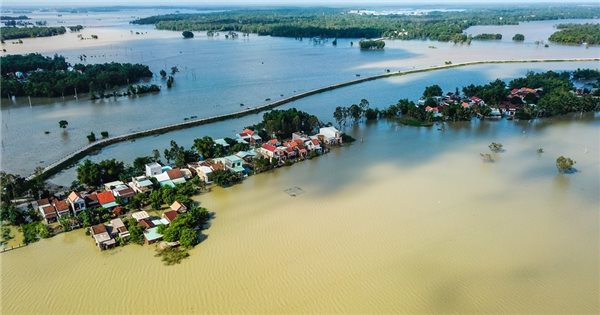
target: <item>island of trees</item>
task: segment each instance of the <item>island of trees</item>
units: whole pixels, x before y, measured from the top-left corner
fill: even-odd
[[[53,36],[57,35],[64,34],[66,31],[65,27],[42,27],[37,26],[33,27],[0,27],[0,37],[2,40],[19,39],[25,38],[44,37]]]
[[[558,31],[552,34],[549,38],[550,41],[558,43],[567,44],[581,44],[596,45],[600,44],[600,24],[591,24],[559,24],[557,27]]]
[[[500,40],[502,39],[502,35],[501,34],[483,33],[481,34],[479,34],[472,37],[473,40]]]
[[[522,34],[516,33],[518,34],[515,34],[512,38],[513,41],[523,41],[525,40],[525,36]]]
[[[359,40],[359,45],[362,50],[380,50],[384,49],[385,45],[385,41],[381,40],[361,40],[360,42]]]
[[[2,84],[2,96],[25,96],[54,97],[89,92],[91,98],[102,97],[106,91],[112,90],[112,96],[119,87],[134,83],[144,78],[152,78],[152,73],[146,65],[125,63],[111,63],[87,65],[80,64],[70,65],[63,56],[55,55],[51,57],[47,57],[40,54],[29,54],[27,55],[9,55],[0,57],[0,61],[2,65],[0,82]],[[156,86],[137,86],[128,88],[134,94],[158,91]]]
[[[467,42],[469,37],[462,33],[470,26],[479,25],[495,25],[516,24],[527,21],[575,18],[594,18],[600,15],[600,7],[560,6],[547,7],[536,6],[524,8],[477,9],[454,12],[435,12],[422,16],[394,15],[370,15],[350,14],[344,10],[322,8],[314,9],[246,10],[234,10],[223,12],[191,14],[172,14],[149,17],[131,21],[135,24],[153,24],[159,29],[178,31],[234,31],[284,37],[370,38],[425,39],[444,41]]]

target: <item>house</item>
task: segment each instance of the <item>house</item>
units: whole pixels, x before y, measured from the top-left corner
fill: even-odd
[[[132,213],[131,217],[132,216],[137,222],[143,221],[141,220],[149,219],[149,214],[145,211],[137,211],[139,212]]]
[[[257,149],[257,152],[263,156],[263,157],[268,158],[271,160],[274,158],[277,159],[279,158],[276,154],[275,152],[277,148],[273,145],[269,143],[266,143],[261,146],[261,147]]]
[[[292,133],[292,140],[301,140],[303,142],[307,141],[309,139],[308,135],[305,134],[300,132],[296,132]]]
[[[140,176],[136,177],[132,177],[132,181],[128,184],[135,192],[140,193],[144,193],[151,192],[153,189],[153,184],[149,177],[147,176]]]
[[[317,151],[315,152],[320,153],[322,152],[322,148],[318,139],[314,138],[312,138],[304,143],[306,147],[309,151]]]
[[[173,187],[177,184],[185,183],[186,182],[184,173],[180,170],[180,169],[176,168],[174,169],[170,169],[160,174],[154,176],[157,180],[161,186],[169,186]]]
[[[221,138],[222,139],[218,139],[214,140],[215,145],[220,145],[224,147],[225,148],[229,147],[230,146],[225,139]]]
[[[112,192],[113,191],[103,191],[105,192],[98,193],[97,196],[99,204],[105,209],[109,210],[119,205],[116,201],[115,197]]]
[[[56,212],[60,218],[70,215],[70,208],[69,203],[65,200],[55,200],[53,203],[54,209],[55,207]]]
[[[74,214],[74,215],[78,215],[78,213],[85,210],[86,208],[86,202],[85,200],[80,193],[73,191],[68,195],[67,200]]]
[[[154,227],[154,225],[150,219],[143,219],[138,222],[138,226],[139,225],[144,229],[148,229]]]
[[[111,191],[115,189],[116,188],[124,186],[124,183],[121,181],[112,181],[114,182],[105,183],[104,186],[104,190],[107,191]]]
[[[130,187],[126,185],[122,185],[112,190],[113,194],[115,197],[119,197],[122,201],[123,203],[127,204],[131,198],[135,195],[135,191]]]
[[[116,242],[110,235],[107,230],[105,225],[101,223],[90,227],[91,234],[95,241],[97,246],[102,250],[115,246]]]
[[[91,193],[90,193],[83,195],[82,195],[85,200],[86,204],[86,208],[94,208],[99,206],[100,205],[98,200],[97,193],[95,192]]]
[[[149,245],[150,244],[157,243],[155,242],[161,241],[163,236],[159,233],[158,232],[158,227],[151,227],[153,228],[146,229],[144,232],[145,244]]]
[[[113,237],[119,236],[121,238],[126,238],[130,236],[130,234],[127,228],[123,222],[120,218],[112,219],[110,223],[112,228],[111,233]]]
[[[326,144],[340,144],[342,143],[341,132],[334,127],[330,126],[331,127],[324,127],[319,129],[319,133],[318,136],[321,136]]]
[[[162,215],[162,217],[170,223],[177,217],[178,213],[177,211],[169,210],[167,211],[165,211]]]
[[[206,161],[190,163],[189,162],[188,167],[195,171],[197,175],[201,179],[207,184],[212,184],[212,175],[214,171],[221,170],[225,170],[224,164],[218,163],[214,160],[204,160]]]
[[[234,155],[249,163],[249,162],[253,162],[252,161],[257,154],[257,152],[253,149],[246,151],[239,151]]]
[[[162,166],[159,164],[155,162],[154,163],[146,164],[145,167],[145,172],[146,176],[150,176],[149,177],[157,175],[162,173]]]
[[[267,144],[274,146],[275,146],[275,147],[280,145],[282,143],[276,138],[274,138],[267,141]]]
[[[42,199],[37,201],[38,205],[38,209],[41,215],[48,225],[49,224],[55,222],[57,222],[58,218],[58,216],[55,209],[53,205],[51,205],[49,200],[47,199]]]
[[[187,211],[187,207],[183,204],[178,201],[175,201],[170,207],[170,208],[172,211],[176,211],[178,213],[182,213]]]
[[[236,173],[241,173],[245,172],[245,170],[242,166],[243,160],[235,155],[231,155],[224,158],[224,163],[226,168]]]

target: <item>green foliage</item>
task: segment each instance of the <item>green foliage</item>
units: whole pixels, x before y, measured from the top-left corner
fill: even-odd
[[[290,138],[292,133],[298,131],[308,134],[312,134],[315,129],[319,127],[320,123],[317,117],[296,109],[295,108],[284,110],[273,110],[264,114],[263,117],[263,121],[258,124],[250,127],[255,130],[260,130],[264,129],[269,136],[275,135],[278,138]]]
[[[596,69],[580,69],[578,68],[577,70],[573,72],[573,78],[574,80],[583,81],[600,80],[600,70]]]
[[[81,25],[76,25],[74,26],[68,26],[69,30],[72,32],[78,32],[82,30],[83,28],[83,26]]]
[[[569,173],[574,171],[573,167],[576,163],[575,161],[570,158],[562,156],[561,156],[557,158],[556,162],[556,166],[560,174],[561,173]]]
[[[114,159],[104,160],[97,164],[88,159],[87,159],[82,164],[77,165],[77,175],[78,181],[86,185],[95,187],[100,185],[101,182],[106,183],[117,180],[119,179],[121,174],[126,170],[123,162]]]
[[[384,49],[385,45],[385,41],[381,40],[360,40],[359,43],[360,49],[365,50],[380,50]]]
[[[60,120],[58,124],[59,124],[59,127],[64,129],[67,128],[68,124],[69,123],[65,120]]]
[[[491,151],[495,153],[503,152],[504,151],[503,146],[502,144],[493,142],[488,146]]]
[[[525,36],[522,34],[516,33],[518,34],[515,34],[512,38],[513,41],[523,41],[525,40]]]
[[[40,27],[37,26],[33,27],[1,27],[0,29],[1,39],[4,40],[17,39],[24,38],[45,37],[58,35],[66,33],[65,27]]]
[[[104,138],[108,138],[109,134],[108,131],[101,131],[101,136]]]
[[[502,39],[502,35],[500,34],[482,33],[484,34],[479,34],[472,37],[473,40],[500,40]]]
[[[86,136],[89,142],[93,142],[96,141],[96,137],[94,132],[90,132],[90,134]]]
[[[129,239],[130,242],[138,244],[143,244],[144,242],[144,236],[142,227],[140,227],[135,219],[131,218],[126,222],[128,230],[130,234]]]
[[[41,238],[48,238],[52,236],[52,232],[51,232],[50,228],[41,222],[34,222],[30,223],[21,225],[21,229],[23,233],[24,239],[24,244],[29,244],[37,241]]]
[[[147,66],[139,64],[119,63],[111,63],[87,65],[77,64],[72,66],[75,71],[67,71],[69,65],[62,56],[44,57],[38,54],[29,54],[27,55],[11,55],[0,57],[2,65],[2,79],[1,79],[3,95],[51,97],[75,94],[75,89],[80,93],[99,91],[101,95],[106,90],[137,81],[143,78],[151,77],[152,73]],[[27,80],[18,79],[13,73],[18,71],[27,74]],[[38,68],[44,70],[38,72]]]
[[[163,69],[161,69],[160,72],[159,71],[161,77],[164,78],[168,75],[167,74],[165,70]]]
[[[238,183],[242,181],[242,177],[238,174],[233,172],[230,170],[218,170],[213,172],[213,182],[222,187],[228,187]]]
[[[154,255],[157,257],[161,257],[161,259],[164,263],[166,265],[171,265],[178,264],[184,259],[188,257],[189,257],[189,253],[184,249],[178,248],[167,248],[165,249],[157,249],[157,253]]]
[[[472,84],[463,88],[463,93],[468,97],[476,96],[480,98],[489,104],[498,104],[505,98],[508,93],[505,82],[499,79],[496,80],[488,84],[480,86],[476,86]],[[519,88],[529,86],[524,84],[523,86],[519,86]]]
[[[188,38],[193,38],[194,36],[194,34],[190,31],[183,31],[182,34],[183,37],[187,39]]]
[[[469,42],[468,37],[461,33],[472,25],[497,25],[516,24],[527,21],[575,18],[596,18],[599,14],[597,7],[571,6],[507,8],[492,9],[488,8],[475,9],[456,12],[433,12],[427,15],[419,16],[384,15],[368,15],[348,14],[345,9],[332,9],[326,8],[304,9],[234,10],[204,14],[172,14],[148,17],[133,21],[134,24],[155,24],[158,29],[178,31],[190,30],[195,31],[235,31],[265,35],[300,38],[305,37],[350,38],[378,38],[383,37],[403,39],[425,39],[460,42]]]
[[[423,93],[423,97],[426,98],[438,96],[442,96],[443,92],[440,86],[436,84],[435,85],[427,86],[424,91]]]
[[[588,23],[584,24],[559,24],[557,27],[558,31],[552,34],[549,38],[550,41],[559,43],[568,44],[581,44],[586,43],[590,45],[596,45],[600,44],[600,24],[595,24]]]
[[[370,108],[365,111],[365,116],[366,120],[375,120],[377,119],[379,115],[379,110]]]

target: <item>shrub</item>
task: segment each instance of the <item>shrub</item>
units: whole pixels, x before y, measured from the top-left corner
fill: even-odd
[[[561,156],[557,158],[556,162],[556,166],[560,174],[561,173],[570,173],[574,171],[573,167],[576,162],[570,158],[562,156]]]

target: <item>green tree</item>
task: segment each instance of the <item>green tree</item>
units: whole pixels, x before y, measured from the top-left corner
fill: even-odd
[[[193,142],[193,146],[200,156],[204,158],[204,159],[208,159],[214,157],[215,144],[212,138],[208,136],[204,136],[204,137],[196,139]]]
[[[68,124],[69,123],[65,120],[60,120],[59,123],[59,127],[65,129],[67,128]]]
[[[192,228],[186,227],[181,230],[179,237],[179,241],[182,246],[189,248],[195,246],[197,243],[198,237],[198,233]]]
[[[86,159],[82,164],[77,165],[77,177],[78,181],[88,186],[98,186],[100,181],[100,170],[97,164],[88,159]]]
[[[423,98],[431,98],[437,96],[442,96],[443,92],[440,86],[436,84],[436,85],[427,86],[424,91],[423,94]]]
[[[557,158],[556,162],[556,166],[560,174],[561,173],[569,173],[573,171],[573,167],[576,163],[575,161],[570,158],[562,156],[561,156]]]
[[[513,41],[523,41],[525,40],[525,36],[522,34],[516,33],[518,34],[515,34],[512,38]]]
[[[188,31],[183,31],[182,34],[183,37],[186,38],[193,38],[194,36],[194,34],[192,32]]]
[[[160,73],[160,75],[163,79],[166,78],[167,74],[165,70],[163,69],[161,69],[159,73]]]

